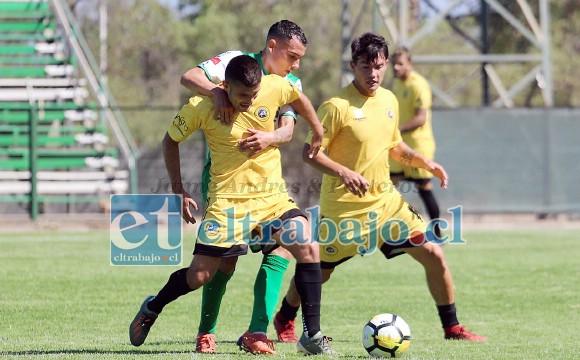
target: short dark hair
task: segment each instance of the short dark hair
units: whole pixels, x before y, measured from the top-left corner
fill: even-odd
[[[391,56],[391,58],[397,58],[403,55],[407,57],[408,60],[411,61],[411,53],[409,49],[407,47],[403,46],[400,46],[396,48]]]
[[[257,85],[261,80],[262,72],[259,64],[257,60],[247,55],[241,55],[233,58],[226,67],[225,74],[225,80],[228,82],[235,82],[247,87],[251,87]]]
[[[270,27],[267,36],[267,40],[273,39],[290,41],[294,37],[304,45],[307,45],[308,43],[307,39],[302,29],[295,23],[289,20],[282,20],[277,22]]]
[[[379,54],[384,54],[386,60],[389,56],[388,45],[384,37],[373,33],[367,32],[353,40],[351,44],[352,61],[356,63],[359,59],[364,58],[367,62],[371,62],[379,57]]]

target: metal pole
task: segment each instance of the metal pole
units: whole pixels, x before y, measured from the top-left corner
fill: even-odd
[[[481,38],[482,45],[481,50],[481,54],[486,55],[489,53],[489,38],[488,34],[489,20],[489,11],[488,6],[485,0],[480,0],[481,12],[480,14]],[[489,80],[487,72],[485,69],[488,63],[484,61],[481,64],[481,74],[482,96],[482,106],[489,106],[490,102],[489,87]]]
[[[545,105],[548,107],[554,107],[553,94],[552,69],[551,55],[550,18],[550,11],[549,0],[540,0],[540,21],[543,34],[543,38],[541,42],[542,54],[542,65],[545,84],[542,90],[544,97]]]
[[[107,42],[108,36],[108,14],[107,10],[108,0],[100,0],[99,34],[100,40],[100,70],[103,75],[102,79],[106,83],[108,64],[107,58],[108,46]]]
[[[351,82],[353,78],[350,67],[350,46],[351,38],[350,17],[349,0],[342,0],[342,12],[341,16],[342,28],[342,43],[341,66],[341,87],[345,86]]]
[[[39,212],[37,186],[37,146],[38,148],[37,139],[37,119],[38,109],[30,83],[27,81],[27,88],[30,107],[29,110],[29,159],[30,181],[31,188],[30,193],[30,217],[33,222],[36,222]]]

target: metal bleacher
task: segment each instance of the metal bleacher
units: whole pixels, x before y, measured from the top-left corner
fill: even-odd
[[[100,75],[91,62],[92,56],[75,24],[66,2],[58,0],[0,0],[0,204],[18,203],[29,209],[33,220],[38,214],[39,203],[46,212],[48,203],[97,203],[112,194],[129,192],[133,186],[135,154],[131,139],[127,139],[123,119],[110,109],[113,100]],[[114,138],[108,138],[111,131]]]

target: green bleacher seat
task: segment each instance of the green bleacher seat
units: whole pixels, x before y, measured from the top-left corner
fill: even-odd
[[[80,104],[70,101],[66,101],[64,102],[47,102],[38,106],[39,109],[44,110],[71,110],[88,108],[93,110],[97,108],[95,101],[88,102],[85,104]],[[8,102],[4,101],[0,101],[0,109],[5,110],[29,110],[31,106],[29,102],[22,101]]]
[[[0,66],[0,78],[5,77],[45,77],[47,74],[44,66],[37,67],[33,66],[21,67],[8,67]]]
[[[10,33],[0,32],[0,42],[28,41],[38,41],[51,42],[57,40],[61,40],[62,36],[50,31],[45,32],[47,33],[16,33],[8,32]]]
[[[70,58],[66,57],[59,58],[52,56],[47,55],[43,55],[27,56],[28,57],[20,56],[0,56],[0,65],[38,65],[61,64],[70,63]]]
[[[5,31],[20,32],[43,32],[47,30],[54,31],[56,27],[54,22],[52,21],[47,22],[43,21],[36,22],[32,21],[23,22],[15,21],[0,21],[0,31],[7,32]]]
[[[86,167],[86,157],[95,157],[110,156],[116,158],[118,155],[117,149],[111,148],[104,151],[99,151],[91,149],[38,149],[38,154],[37,165],[39,170],[58,169],[78,169]],[[29,150],[25,148],[15,148],[11,149],[0,149],[0,170],[24,170],[28,169],[30,165],[29,154]]]
[[[14,11],[4,11],[0,13],[0,19],[41,19],[48,18],[52,17],[52,13],[47,10],[16,10]]]
[[[4,2],[0,3],[0,12],[5,14],[10,12],[33,11],[46,11],[50,10],[48,2],[40,0],[41,1],[28,0],[30,1],[16,1]]]
[[[17,44],[3,44],[5,45],[0,45],[0,55],[32,55],[37,53],[35,46],[36,45]]]

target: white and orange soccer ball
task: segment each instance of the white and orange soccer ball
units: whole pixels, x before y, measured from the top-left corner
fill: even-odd
[[[376,357],[399,357],[407,351],[410,345],[411,337],[411,332],[409,326],[404,319],[397,315],[389,313],[385,313],[374,316],[364,327],[362,334],[362,342],[364,347],[371,356]]]

